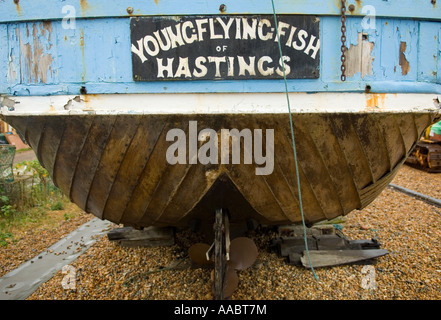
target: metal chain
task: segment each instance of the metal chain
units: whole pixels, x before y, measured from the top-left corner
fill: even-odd
[[[347,47],[345,46],[346,38],[346,34],[345,36],[346,30],[346,0],[341,0],[341,34],[342,32],[341,39],[342,44],[341,47],[341,53],[342,51],[341,58],[341,81],[345,81],[346,80],[346,76],[345,74],[346,68],[345,64],[346,60],[346,55]]]

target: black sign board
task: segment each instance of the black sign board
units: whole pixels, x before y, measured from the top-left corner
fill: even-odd
[[[277,17],[278,33],[273,15],[253,15],[239,16],[215,15],[214,16],[138,17],[131,19],[131,45],[133,69],[133,80],[138,81],[181,80],[261,79],[283,79],[283,64],[285,68],[285,74],[288,79],[313,79],[319,77],[320,43],[320,23],[318,18],[313,16],[283,15]],[[279,39],[282,48],[283,62],[281,58],[278,43]]]

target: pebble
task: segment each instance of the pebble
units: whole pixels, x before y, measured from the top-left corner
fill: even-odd
[[[350,212],[340,224],[342,231],[350,240],[375,238],[381,242],[381,248],[388,250],[389,254],[379,258],[371,265],[350,265],[321,268],[312,270],[290,265],[269,248],[269,243],[276,233],[272,228],[265,228],[248,234],[255,242],[259,250],[259,256],[252,267],[238,272],[239,286],[232,296],[233,300],[441,300],[441,210],[387,187],[377,199],[366,208]],[[124,248],[102,236],[90,249],[71,264],[75,271],[75,289],[64,289],[61,284],[65,275],[61,271],[35,291],[28,299],[35,300],[212,300],[212,267],[195,268],[185,254],[191,244],[199,241],[185,232],[177,232],[175,246],[152,248]],[[429,174],[403,165],[392,183],[441,199],[441,192],[434,187],[441,185],[441,174]],[[174,267],[180,259],[179,267]]]

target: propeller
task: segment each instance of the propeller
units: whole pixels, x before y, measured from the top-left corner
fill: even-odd
[[[235,269],[234,269],[228,264],[227,264],[225,273],[224,286],[223,291],[224,289],[224,297],[231,297],[237,288],[239,283],[239,278]]]
[[[231,297],[231,296],[237,288],[239,283],[239,279],[237,271],[246,269],[252,266],[256,260],[258,255],[258,251],[257,247],[252,239],[245,237],[239,237],[234,239],[229,243],[229,247],[227,249],[229,260],[226,261],[226,266],[224,278],[224,297]],[[214,263],[211,259],[207,259],[208,253],[213,247],[205,243],[196,243],[189,248],[189,258],[195,263],[202,266],[212,264]]]
[[[206,254],[210,247],[208,244],[204,243],[196,243],[190,247],[188,251],[190,259],[195,263],[202,266],[211,264],[214,262],[210,259],[207,259],[207,255]]]
[[[253,265],[256,260],[258,255],[258,251],[257,247],[252,239],[245,237],[238,237],[231,241],[230,248],[230,264],[233,269],[239,270],[243,270]]]

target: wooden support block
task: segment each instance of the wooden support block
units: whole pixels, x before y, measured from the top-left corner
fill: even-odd
[[[314,229],[319,231],[319,234],[327,235],[331,235],[336,234],[336,230],[334,226],[332,225],[318,225],[314,226],[310,229]]]
[[[137,230],[131,227],[124,227],[122,228],[114,229],[108,232],[107,236],[110,241],[118,241],[122,247],[128,247],[140,247],[138,246],[146,247],[169,246],[174,245],[175,241],[173,228],[169,227],[162,228],[156,227],[149,227],[142,230]]]
[[[363,261],[373,259],[388,254],[388,251],[383,249],[370,249],[368,250],[323,250],[309,251],[309,256],[311,263],[314,268],[323,267],[335,266],[340,265],[357,263]],[[304,267],[310,268],[309,260],[305,251],[304,254],[301,258],[301,261]]]
[[[167,238],[163,239],[153,239],[133,240],[121,240],[117,241],[119,242],[120,246],[125,247],[156,247],[171,246],[175,244],[174,238]]]
[[[364,249],[378,249],[380,248],[380,244],[376,239],[373,239],[369,240],[353,240],[349,241],[349,245],[351,248]]]
[[[301,253],[306,249],[305,246],[305,242],[303,237],[291,237],[287,238],[282,238],[282,240],[279,244],[278,249],[279,247],[279,252],[281,256],[287,256],[291,253],[294,252]],[[312,237],[307,237],[307,240],[308,250],[317,250],[317,244],[316,240]]]
[[[346,264],[361,264],[372,263],[372,260],[388,253],[388,250],[380,250],[380,244],[376,239],[366,240],[349,240],[344,235],[338,234],[320,234],[307,236],[308,251],[313,267],[325,267]],[[272,240],[270,246],[276,249],[280,256],[287,257],[287,263],[291,265],[309,267],[309,260],[306,255],[305,241],[303,236],[298,236],[294,237],[280,237]]]
[[[302,254],[301,254],[297,252],[290,252],[288,256],[288,264],[298,266],[302,266],[302,264],[301,260]]]
[[[283,237],[283,236],[292,237],[303,236],[305,232],[302,225],[280,225],[282,226],[278,226],[277,230],[279,235]],[[320,230],[316,228],[306,228],[306,233],[308,236],[311,235],[315,235],[322,234]]]
[[[347,249],[348,247],[348,241],[338,235],[320,235],[318,236],[314,236],[314,237],[317,241],[317,249],[320,250],[326,250],[330,249],[337,250],[342,249],[340,250]]]

